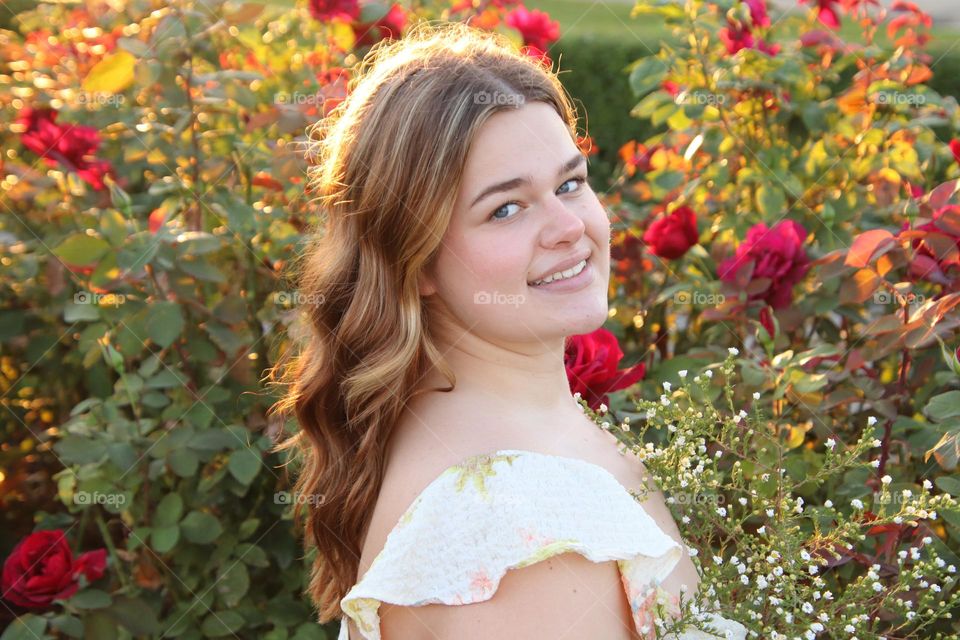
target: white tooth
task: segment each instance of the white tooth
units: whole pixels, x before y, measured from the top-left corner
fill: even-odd
[[[586,259],[573,267],[567,270],[553,274],[541,280],[533,282],[533,285],[537,285],[546,284],[556,280],[569,278],[581,272],[586,265]]]

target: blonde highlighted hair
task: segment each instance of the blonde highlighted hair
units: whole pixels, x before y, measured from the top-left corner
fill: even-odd
[[[554,72],[519,51],[505,36],[454,23],[420,22],[400,40],[385,40],[374,46],[355,71],[346,99],[308,132],[309,184],[317,199],[319,217],[305,252],[294,264],[303,330],[297,350],[289,347],[268,375],[285,390],[271,411],[282,417],[293,415],[299,429],[274,447],[279,451],[291,449],[300,463],[294,487],[296,527],[300,528],[305,508],[305,550],[316,549],[308,590],[323,623],[343,616],[339,603],[356,581],[362,544],[382,483],[387,439],[420,380],[434,367],[454,385],[456,381],[431,335],[427,307],[418,290],[420,276],[436,256],[451,218],[469,148],[479,129],[492,114],[536,100],[553,106],[577,142],[577,112]]]

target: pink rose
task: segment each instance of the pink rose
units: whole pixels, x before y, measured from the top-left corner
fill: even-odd
[[[762,222],[755,225],[749,230],[745,239],[737,249],[735,255],[723,261],[717,269],[721,280],[734,284],[742,289],[751,288],[748,300],[764,300],[776,310],[791,305],[793,286],[801,280],[810,268],[810,261],[803,246],[807,233],[799,223],[791,220],[783,220],[770,229]]]

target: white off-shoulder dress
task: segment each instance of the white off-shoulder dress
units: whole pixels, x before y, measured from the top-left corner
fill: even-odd
[[[348,615],[366,640],[381,640],[379,608],[383,602],[404,606],[432,604],[463,605],[490,600],[507,570],[528,566],[558,554],[575,551],[593,562],[616,560],[637,631],[645,638],[654,638],[655,602],[672,602],[665,591],[657,586],[672,570],[682,556],[681,546],[658,526],[632,494],[606,469],[584,460],[517,449],[506,449],[470,457],[446,469],[417,496],[386,538],[385,545],[368,570],[340,601],[343,616],[338,640],[361,640],[348,637]],[[676,640],[707,640],[717,638],[746,640],[745,626],[709,612],[709,623],[720,633],[710,634],[691,628]]]

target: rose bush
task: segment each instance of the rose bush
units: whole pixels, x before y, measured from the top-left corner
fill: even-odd
[[[638,101],[634,112],[658,133],[613,147],[622,162],[613,190],[600,189],[614,220],[610,320],[604,330],[568,340],[565,359],[572,390],[602,426],[613,428],[666,491],[683,535],[698,551],[703,597],[761,637],[951,637],[960,530],[958,444],[957,252],[960,156],[957,101],[926,86],[940,61],[925,57],[929,17],[902,0],[887,11],[869,0],[820,1],[800,15],[782,16],[762,1],[647,0],[636,13],[661,15],[676,32],[669,45],[631,66],[629,79]],[[379,38],[399,36],[416,19],[441,17],[502,31],[547,65],[560,32],[550,16],[509,0],[442,5],[364,2],[236,3],[180,1],[38,5],[16,16],[15,29],[0,31],[7,61],[0,107],[5,116],[0,239],[4,267],[1,374],[8,416],[1,497],[21,517],[0,533],[6,550],[2,613],[13,637],[201,637],[314,638],[336,634],[316,624],[303,594],[307,563],[291,521],[292,496],[281,457],[267,453],[277,435],[295,427],[265,417],[276,396],[260,380],[289,343],[299,310],[318,302],[289,289],[283,276],[313,216],[299,147],[305,128],[346,97],[352,62]],[[863,37],[845,42],[834,27],[857,20]],[[65,539],[94,551],[73,558]]]
[[[547,49],[558,36],[556,22],[513,1],[448,4],[356,2],[250,3],[129,1],[30,5],[0,35],[5,63],[0,71],[3,155],[0,188],[5,215],[0,220],[2,375],[5,415],[0,488],[5,526],[0,531],[5,566],[0,623],[12,637],[199,637],[318,638],[335,635],[337,625],[319,626],[304,592],[310,560],[292,523],[293,502],[285,457],[269,452],[278,436],[295,426],[266,416],[277,395],[260,381],[289,343],[286,333],[307,301],[287,285],[283,275],[315,214],[303,183],[305,129],[345,98],[352,64],[381,38],[400,37],[414,20],[455,19],[498,30],[548,64]],[[73,558],[69,546],[101,550]]]
[[[956,285],[958,167],[955,142],[960,116],[955,97],[939,95],[927,86],[938,61],[925,53],[931,21],[915,4],[895,0],[888,9],[870,0],[821,1],[809,10],[779,15],[763,0],[673,2],[646,0],[635,6],[634,13],[660,15],[676,32],[670,44],[631,65],[630,80],[638,102],[632,113],[658,128],[652,137],[623,144],[618,182],[607,198],[622,230],[614,235],[616,309],[626,351],[646,349],[647,374],[637,394],[661,401],[615,399],[610,414],[628,430],[623,442],[646,459],[654,479],[673,497],[682,534],[698,549],[720,549],[699,559],[708,598],[717,597],[728,616],[753,621],[758,637],[954,637],[960,524],[956,501],[960,395],[955,354],[960,323]],[[680,257],[664,256],[656,240],[666,215],[691,209],[706,232]],[[863,30],[858,40],[844,40],[837,27],[854,21]],[[728,367],[715,365],[727,347],[739,356]],[[699,374],[687,388],[687,371]],[[722,408],[709,406],[722,395]]]

